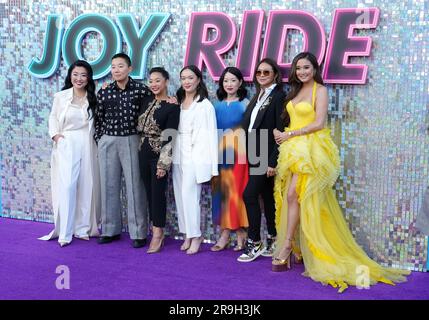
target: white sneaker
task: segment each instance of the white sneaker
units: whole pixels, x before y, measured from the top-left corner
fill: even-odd
[[[272,257],[274,253],[275,247],[275,245],[276,237],[268,236],[266,240],[266,245],[264,251],[262,252],[262,256],[267,257]]]
[[[263,246],[261,241],[257,242],[253,242],[253,241],[249,239],[246,244],[246,248],[244,250],[243,254],[240,255],[237,259],[237,261],[242,262],[250,262],[254,260],[260,256],[263,252]]]

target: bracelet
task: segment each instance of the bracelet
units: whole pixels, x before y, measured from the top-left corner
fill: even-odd
[[[308,133],[308,130],[304,128],[301,128],[299,131],[301,132],[298,134],[303,135]]]

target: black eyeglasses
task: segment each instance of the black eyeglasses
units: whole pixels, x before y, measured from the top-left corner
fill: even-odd
[[[256,72],[256,76],[268,76],[273,72],[270,70],[257,70]]]

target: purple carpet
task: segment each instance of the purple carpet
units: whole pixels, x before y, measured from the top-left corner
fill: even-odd
[[[200,253],[190,257],[179,250],[182,241],[167,239],[163,251],[158,254],[146,254],[147,247],[140,249],[133,249],[127,234],[123,234],[121,240],[110,244],[98,245],[95,238],[88,241],[74,239],[71,245],[61,248],[55,240],[47,242],[36,239],[52,230],[52,224],[0,218],[0,299],[100,299],[203,300],[232,299],[243,300],[334,299],[338,300],[383,299],[429,299],[429,273],[414,272],[408,277],[408,282],[394,286],[379,284],[367,290],[360,290],[352,286],[342,294],[338,294],[334,288],[322,285],[302,276],[303,265],[295,265],[290,272],[274,273],[270,271],[271,259],[262,257],[251,263],[236,263],[237,254],[231,250],[216,253],[209,251],[209,244],[204,244]],[[66,265],[70,271],[70,290],[57,290],[55,283],[59,274],[54,272],[59,265]]]

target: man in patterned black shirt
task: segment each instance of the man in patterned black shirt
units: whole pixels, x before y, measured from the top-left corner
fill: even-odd
[[[112,76],[115,81],[105,88],[100,89],[97,95],[98,104],[96,112],[95,129],[95,139],[98,144],[98,149],[100,170],[102,223],[102,234],[97,243],[104,244],[119,239],[122,228],[120,189],[121,189],[121,173],[124,174],[127,196],[127,204],[128,226],[130,237],[133,241],[133,247],[138,248],[143,247],[146,243],[148,219],[146,193],[141,179],[138,156],[139,136],[136,129],[138,117],[142,99],[152,94],[148,87],[133,80],[129,75],[132,69],[130,57],[123,53],[118,53],[112,57]]]

